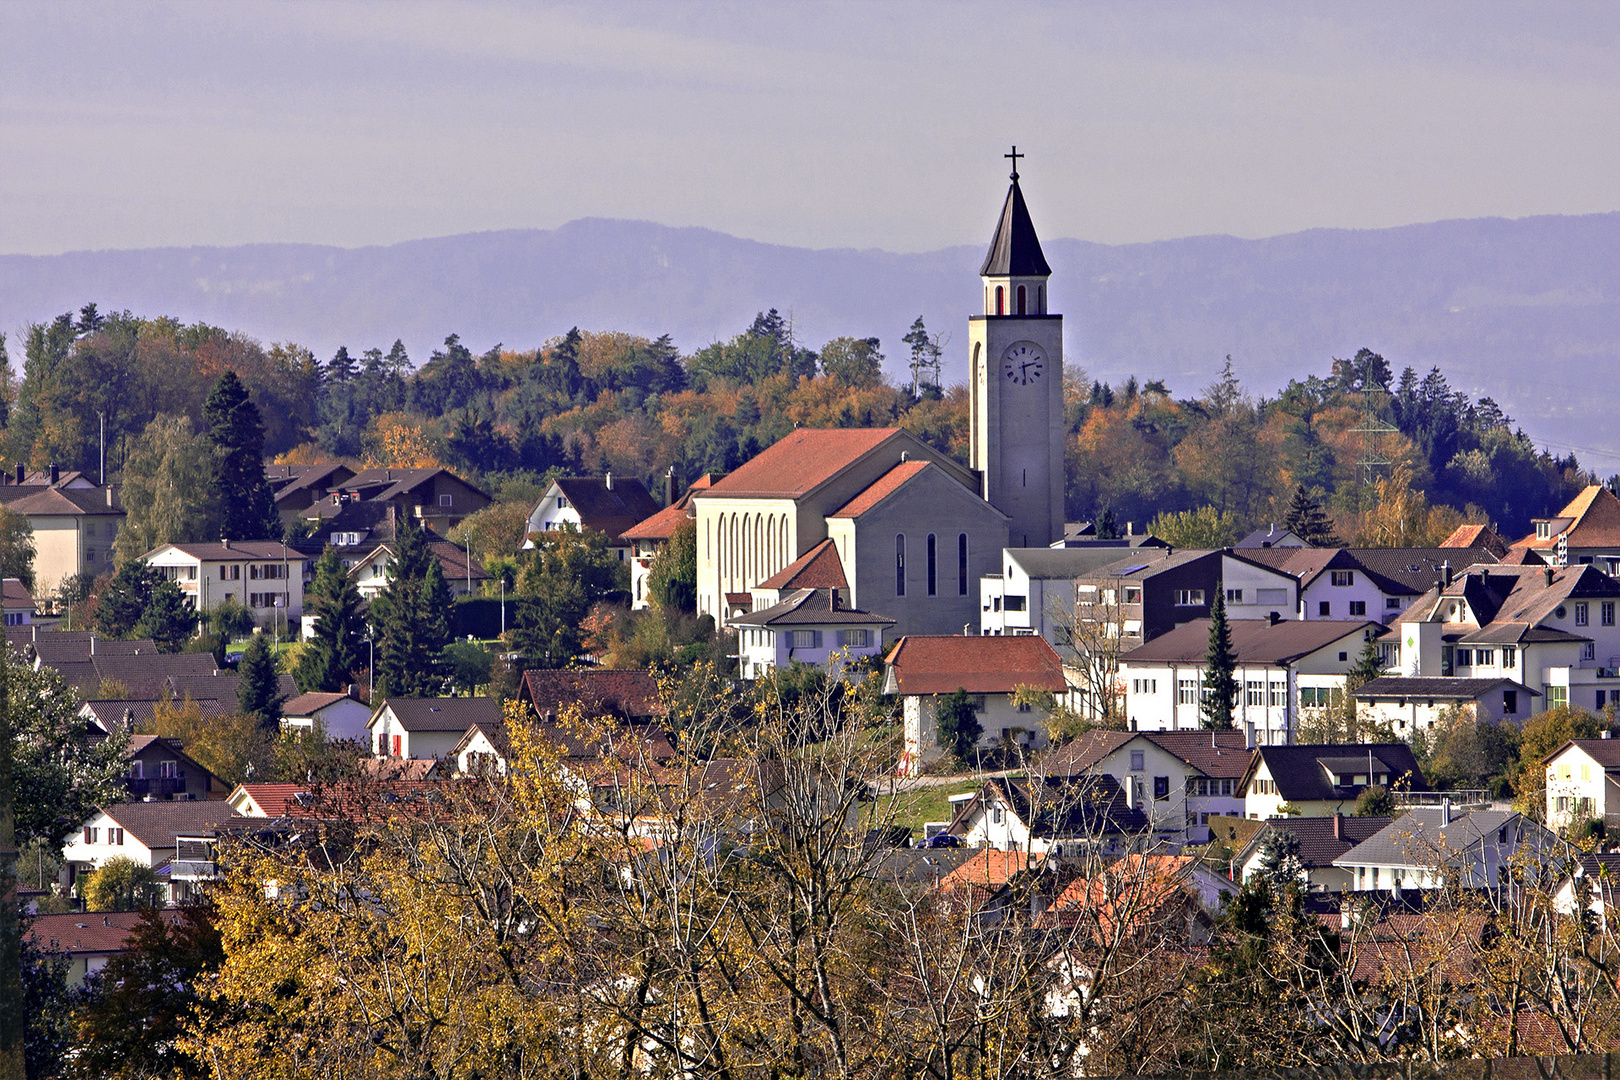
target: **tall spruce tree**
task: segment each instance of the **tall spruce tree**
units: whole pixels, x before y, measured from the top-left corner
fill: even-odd
[[[1312,498],[1304,485],[1296,485],[1284,518],[1284,526],[1312,547],[1338,547],[1341,542],[1334,530],[1333,524],[1321,505]]]
[[[392,696],[437,696],[444,687],[442,651],[449,643],[449,590],[422,528],[412,517],[402,514],[397,530],[389,583],[372,603],[371,612],[376,640],[377,692]]]
[[[220,508],[222,535],[231,540],[258,540],[280,535],[280,524],[274,508],[273,496],[263,469],[264,428],[258,408],[251,401],[247,391],[234,372],[226,371],[216,382],[204,405],[203,416],[209,438],[220,451],[220,459],[214,482]]]
[[[280,690],[276,659],[266,635],[258,634],[251,638],[239,664],[238,704],[242,714],[256,716],[262,728],[274,730],[279,729],[283,697]]]
[[[305,646],[293,675],[303,692],[344,692],[353,674],[367,662],[363,641],[366,629],[360,594],[342,564],[335,549],[328,546],[316,563],[314,580],[305,599],[305,610],[314,617],[312,636]]]
[[[1233,716],[1239,687],[1236,675],[1236,660],[1222,591],[1218,587],[1212,607],[1208,650],[1205,661],[1203,697],[1200,706],[1203,728],[1217,730],[1230,730],[1234,727]]]

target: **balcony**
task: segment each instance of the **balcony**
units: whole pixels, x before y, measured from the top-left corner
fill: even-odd
[[[124,782],[131,797],[139,799],[149,796],[155,798],[163,798],[186,793],[186,783],[184,773],[177,777],[171,778],[125,778]]]
[[[171,860],[169,875],[172,880],[212,880],[218,876],[216,863],[212,861],[186,860]]]

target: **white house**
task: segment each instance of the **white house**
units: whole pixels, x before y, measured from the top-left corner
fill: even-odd
[[[1233,719],[1258,745],[1285,745],[1293,740],[1302,709],[1312,707],[1336,688],[1342,695],[1345,678],[1369,636],[1383,631],[1377,623],[1359,621],[1235,620],[1229,622],[1239,688]],[[1148,731],[1200,729],[1205,662],[1209,646],[1210,619],[1199,619],[1183,624],[1120,657],[1120,678],[1126,689],[1126,714],[1132,729]]]
[[[1052,752],[1039,764],[1043,773],[1050,776],[1109,775],[1124,789],[1131,806],[1145,814],[1155,835],[1178,844],[1208,842],[1211,815],[1243,815],[1242,780],[1253,756],[1242,731],[1133,732],[1093,729]]]
[[[1072,624],[1076,616],[1076,580],[1106,565],[1115,564],[1130,553],[1117,547],[1006,548],[1001,552],[1000,569],[979,579],[980,615],[978,632],[985,636],[1037,635],[1048,641],[1066,661],[1073,658]],[[1151,549],[1156,559],[1164,549]]]
[[[738,635],[741,678],[756,679],[795,661],[820,666],[841,665],[855,659],[882,655],[882,632],[894,622],[882,616],[850,608],[842,602],[839,588],[803,589],[795,590],[779,603],[732,619]]]
[[[1475,566],[1428,591],[1403,612],[1396,624],[1400,640],[1399,673],[1406,676],[1510,679],[1538,691],[1540,696],[1521,703],[1527,713],[1568,704],[1599,712],[1620,698],[1620,584],[1593,565],[1561,566]]]
[[[1546,818],[1550,828],[1562,831],[1592,819],[1600,819],[1611,828],[1620,827],[1620,740],[1609,739],[1606,733],[1604,738],[1568,740],[1542,761],[1545,774]]]
[[[999,778],[987,780],[979,792],[957,804],[948,832],[961,837],[971,846],[1023,852],[1037,856],[1070,854],[1069,845],[1089,847],[1109,853],[1140,848],[1146,841],[1149,827],[1145,815],[1130,806],[1117,781],[1105,774],[1071,777]]]
[[[1447,802],[1440,807],[1412,809],[1335,860],[1333,864],[1349,873],[1352,892],[1436,889],[1451,883],[1469,889],[1493,889],[1506,883],[1511,862],[1522,846],[1539,853],[1552,850],[1555,840],[1546,829],[1515,811],[1479,810],[1458,815]]]
[[[1395,791],[1420,792],[1430,790],[1409,744],[1399,742],[1382,744],[1330,744],[1257,747],[1241,785],[1244,793],[1244,812],[1249,819],[1266,820],[1284,816],[1288,812],[1310,818],[1352,813],[1358,796],[1372,785]]]
[[[368,724],[368,741],[376,758],[441,759],[449,757],[470,726],[476,725],[494,731],[499,730],[503,722],[501,703],[498,699],[485,697],[427,698],[385,698],[379,705]]]
[[[1370,816],[1362,817],[1334,814],[1326,817],[1273,818],[1256,830],[1233,859],[1234,872],[1240,881],[1247,881],[1260,871],[1265,839],[1273,833],[1288,833],[1299,841],[1298,857],[1303,875],[1303,884],[1312,892],[1344,893],[1353,887],[1353,874],[1346,868],[1334,865],[1334,861],[1390,824],[1393,819],[1386,816]]]
[[[284,703],[282,710],[282,726],[284,730],[315,730],[318,724],[328,740],[350,739],[364,743],[368,741],[371,708],[347,693],[331,693],[314,692],[297,695]]]
[[[71,884],[116,857],[128,858],[143,866],[160,869],[177,857],[177,837],[214,831],[238,816],[226,800],[137,802],[112,805],[99,810],[65,845],[62,857]],[[166,897],[172,903],[184,898],[184,888],[177,891],[165,881]]]
[[[1058,695],[1069,689],[1057,654],[1042,638],[1031,636],[999,637],[909,635],[899,639],[886,656],[884,693],[901,696],[905,743],[898,769],[899,775],[913,775],[947,753],[938,743],[935,712],[939,700],[962,689],[969,697],[982,730],[977,746],[985,750],[998,746],[1037,749],[1048,744],[1042,716],[1028,703],[1015,702],[1015,693],[1021,686]]]
[[[464,548],[429,531],[426,537],[429,552],[437,559],[449,592],[455,597],[474,595],[490,576]],[[371,548],[362,556],[356,558],[348,571],[363,599],[369,602],[377,597],[392,581],[396,541],[385,541]]]
[[[164,544],[143,556],[145,562],[169,580],[173,580],[198,612],[211,612],[228,600],[245,606],[264,630],[280,629],[284,637],[297,635],[301,624],[305,581],[310,569],[304,554],[280,542],[228,540],[210,543]]]
[[[1431,729],[1442,713],[1449,709],[1460,709],[1480,721],[1522,720],[1532,712],[1531,699],[1541,696],[1538,692],[1512,679],[1500,678],[1425,677],[1386,675],[1369,681],[1354,691],[1358,707],[1375,721],[1387,724],[1401,737],[1410,737],[1419,731]]]
[[[554,479],[530,511],[526,532],[533,534],[569,529],[600,532],[609,537],[609,544],[622,562],[629,559],[634,543],[622,534],[659,513],[658,506],[640,479],[617,477],[609,471],[603,478],[563,477]]]

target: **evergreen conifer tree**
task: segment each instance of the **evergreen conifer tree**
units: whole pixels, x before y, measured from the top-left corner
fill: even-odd
[[[220,458],[214,482],[220,508],[222,536],[234,540],[265,539],[280,535],[281,530],[263,465],[264,429],[259,411],[234,372],[226,371],[215,384],[204,405],[203,416],[209,438],[219,450]]]
[[[313,632],[300,657],[294,676],[303,692],[345,692],[354,671],[366,664],[365,623],[359,591],[346,571],[334,548],[328,546],[316,564],[314,580],[305,599],[305,610],[314,617]]]
[[[261,727],[268,729],[278,729],[283,699],[280,691],[276,660],[267,637],[261,633],[251,638],[239,664],[238,706],[242,714],[257,716]]]
[[[982,726],[977,717],[975,708],[964,689],[959,687],[956,692],[939,700],[935,708],[937,742],[951,752],[960,760],[967,761],[982,734]]]
[[[194,635],[197,629],[197,614],[174,581],[161,580],[151,588],[148,601],[134,629],[134,635],[139,638],[151,638],[163,652],[178,652],[185,641]]]
[[[1340,545],[1340,539],[1336,534],[1331,520],[1318,502],[1312,498],[1304,485],[1296,486],[1285,515],[1284,526],[1309,545],[1315,547],[1335,547]]]
[[[1233,716],[1238,690],[1236,674],[1236,660],[1222,591],[1217,588],[1212,608],[1208,650],[1205,661],[1203,698],[1200,709],[1204,729],[1230,730],[1234,727]]]
[[[408,516],[401,516],[396,535],[388,585],[371,605],[376,640],[377,692],[394,696],[436,696],[443,688],[441,652],[449,641],[449,591],[421,526]]]

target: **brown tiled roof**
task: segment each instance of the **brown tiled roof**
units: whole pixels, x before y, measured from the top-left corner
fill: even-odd
[[[1041,860],[1021,851],[1006,851],[987,848],[977,852],[965,862],[941,878],[939,888],[944,891],[973,887],[998,888],[1006,884],[1016,875],[1039,865]]]
[[[1438,546],[1445,548],[1481,548],[1489,551],[1499,559],[1508,553],[1508,543],[1488,525],[1478,524],[1460,526]]]
[[[586,528],[618,538],[627,530],[646,520],[658,511],[657,504],[639,479],[614,477],[610,488],[605,478],[561,477],[553,482],[567,498]]]
[[[68,490],[52,488],[9,502],[6,507],[15,513],[27,516],[124,516],[124,509],[108,505],[105,489],[74,489]]]
[[[373,718],[384,710],[390,710],[401,726],[408,732],[465,731],[468,726],[499,727],[503,722],[501,702],[497,698],[463,697],[445,698],[423,697],[389,697],[381,702]]]
[[[1367,631],[1382,632],[1381,623],[1360,620],[1286,620],[1273,624],[1263,619],[1234,619],[1229,621],[1233,650],[1239,664],[1284,664],[1351,637],[1358,639],[1347,651],[1354,653],[1361,649],[1360,638]],[[1120,657],[1121,661],[1132,663],[1201,663],[1208,653],[1211,619],[1198,619],[1184,623]]]
[[[827,517],[832,518],[857,518],[874,508],[917,477],[933,463],[926,461],[904,461],[894,467],[844,506]]]
[[[681,523],[692,518],[687,503],[684,498],[661,510],[635,525],[624,530],[620,535],[625,540],[647,539],[652,540],[669,540]]]
[[[828,625],[881,626],[893,625],[894,620],[885,616],[849,607],[846,594],[837,595],[834,589],[798,589],[790,592],[778,603],[731,619],[732,624],[739,626],[824,626]]]
[[[126,830],[128,834],[150,849],[174,848],[176,835],[211,832],[237,816],[232,808],[223,800],[203,801],[160,801],[117,804],[103,807],[102,812]]]
[[[302,566],[304,556],[301,552],[278,541],[251,540],[231,540],[228,544],[223,542],[185,543],[163,545],[202,561],[237,561],[260,560],[288,561]]]
[[[4,578],[3,583],[3,596],[5,607],[32,607],[34,603],[33,596],[27,587],[18,578]]]
[[[40,915],[27,919],[27,934],[33,945],[45,952],[74,955],[99,955],[123,952],[144,913],[137,911],[119,912],[75,913]],[[159,917],[172,925],[181,917],[178,908],[159,911]]]
[[[533,669],[524,673],[520,697],[543,719],[560,715],[569,705],[580,704],[587,715],[608,714],[633,719],[642,719],[663,716],[664,710],[656,680],[647,671],[604,669]]]
[[[1300,840],[1299,858],[1306,870],[1330,867],[1338,857],[1385,828],[1394,819],[1380,816],[1342,816],[1279,818],[1266,822],[1253,836],[1238,860],[1240,864],[1246,860],[1246,851],[1259,843],[1268,829],[1291,833]]]
[[[1043,638],[1036,636],[937,636],[909,635],[901,637],[885,658],[903,694],[950,694],[960,688],[970,693],[1009,693],[1019,686],[1030,686],[1055,693],[1068,690],[1060,658]]]
[[[426,781],[439,773],[439,761],[435,759],[367,758],[359,762],[360,774],[374,781],[393,781],[416,782]]]
[[[349,694],[343,693],[311,692],[297,695],[285,701],[281,709],[283,716],[299,717],[308,716],[335,703],[349,698]]]
[[[849,588],[835,542],[829,537],[817,544],[793,562],[755,587],[756,589]]]
[[[1620,499],[1604,485],[1589,485],[1552,518],[1569,520],[1570,524],[1562,531],[1570,547],[1583,548],[1620,546]],[[1538,539],[1534,533],[1516,542],[1513,547],[1549,548],[1555,546],[1560,533],[1555,529],[1552,536]]]
[[[906,436],[900,428],[838,429],[801,428],[792,432],[713,485],[707,494],[729,496],[764,495],[783,497],[801,496],[819,487],[886,442]]]
[[[270,818],[277,818],[287,815],[288,806],[299,791],[307,790],[307,786],[291,783],[240,784],[237,791],[231,793],[233,798],[238,792],[245,792],[260,809]]]
[[[1246,735],[1240,731],[1162,731],[1143,733],[1145,738],[1180,758],[1210,777],[1235,779],[1244,775],[1254,753],[1245,743]]]
[[[1580,749],[1606,770],[1611,769],[1620,769],[1620,740],[1612,739],[1573,739],[1566,741],[1541,761],[1543,765],[1550,762],[1572,746]]]

